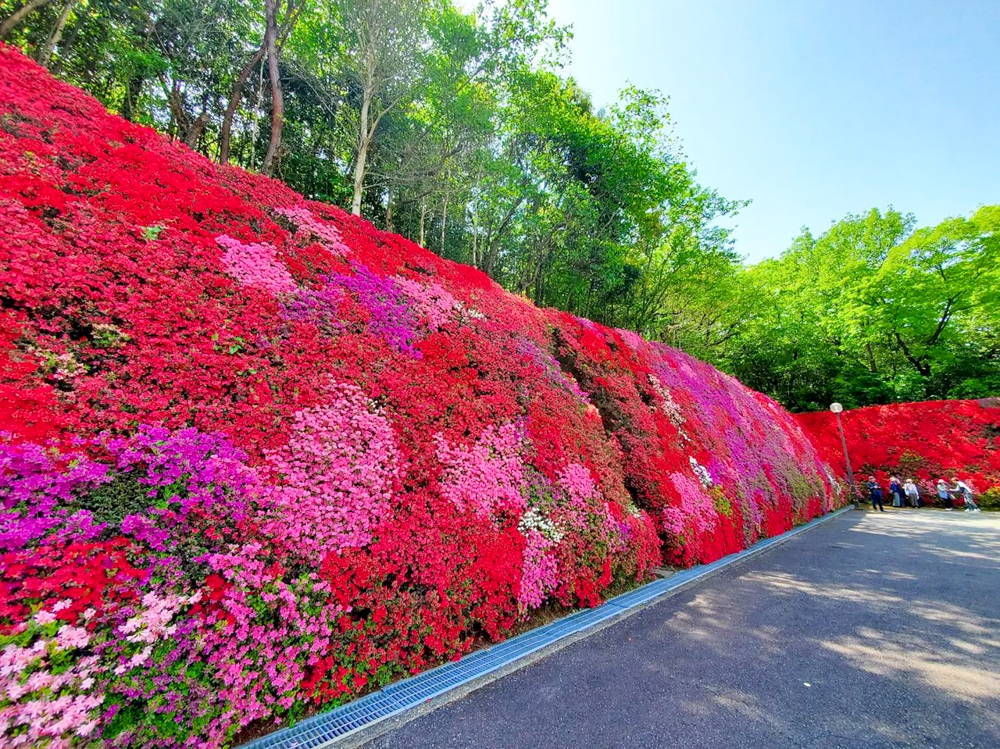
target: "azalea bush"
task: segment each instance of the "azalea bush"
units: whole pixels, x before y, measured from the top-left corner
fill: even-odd
[[[556,311],[542,310],[498,287],[479,271],[450,262],[331,206],[309,202],[274,180],[214,164],[143,127],[119,119],[10,49],[0,47],[0,532],[0,733],[11,746],[221,747],[505,637],[542,606],[587,607],[648,578],[654,565],[709,562],[830,510],[842,501],[839,484],[794,419],[770,400],[713,368],[665,346]]]
[[[892,474],[902,479],[912,478],[920,485],[924,502],[936,503],[936,482],[942,478],[952,487],[952,479],[957,477],[968,483],[976,494],[993,496],[1000,491],[1000,399],[919,402],[867,407],[842,413],[842,420],[852,467],[859,481],[872,474],[886,486]],[[796,415],[797,419],[829,463],[843,474],[845,462],[835,418],[829,411]]]

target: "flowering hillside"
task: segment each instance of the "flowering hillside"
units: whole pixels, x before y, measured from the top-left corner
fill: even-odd
[[[276,181],[216,165],[152,131],[117,118],[13,51],[0,47],[0,547],[0,729],[6,746],[217,747],[354,695],[504,636],[541,605],[593,606],[608,593],[642,581],[661,560],[684,565],[710,561],[832,509],[839,497],[829,471],[789,413],[715,369],[667,347],[531,304],[500,289],[479,271],[449,262],[328,205],[310,203]]]
[[[933,500],[935,482],[942,477],[948,481],[956,477],[963,479],[979,494],[1000,485],[1000,399],[906,403],[867,407],[841,413],[853,471],[859,474],[858,480],[873,474],[886,486],[890,475],[917,479],[927,500]],[[833,414],[828,411],[796,415],[799,421],[830,465],[840,473],[844,472],[843,450]]]

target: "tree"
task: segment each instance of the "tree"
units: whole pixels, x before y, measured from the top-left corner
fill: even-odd
[[[357,145],[354,161],[351,213],[360,215],[369,152],[374,141],[380,124],[385,116],[411,99],[419,80],[423,44],[426,38],[425,17],[429,9],[427,0],[341,0],[339,7],[345,36],[348,40],[347,63],[360,89],[356,123]]]
[[[2,22],[0,22],[0,40],[6,39],[12,30],[32,12],[49,4],[52,0],[30,0],[16,10]]]
[[[995,342],[1000,318],[995,312],[1000,296],[998,289],[998,244],[1000,211],[995,207],[981,208],[969,219],[961,217],[946,220],[937,226],[919,230],[889,255],[877,279],[894,293],[883,295],[886,326],[900,353],[922,379],[924,392],[929,396],[950,389],[948,370],[958,365],[964,353],[984,339]],[[979,351],[985,360],[996,357],[994,345]],[[974,319],[978,323],[970,327],[968,322]]]
[[[44,45],[39,48],[36,59],[41,65],[48,66],[55,49],[58,45],[60,41],[71,12],[78,0],[66,0],[60,13]]]
[[[664,95],[627,85],[607,108],[598,108],[577,82],[561,73],[568,33],[546,16],[545,0],[488,1],[469,13],[446,0],[62,0],[0,0],[0,34],[128,118],[157,128],[218,161],[275,174],[310,198],[336,202],[445,256],[478,267],[512,292],[610,325],[628,327],[706,358],[793,409],[825,408],[832,398],[851,406],[904,399],[974,397],[1000,392],[1000,208],[989,206],[932,227],[917,228],[914,217],[891,209],[847,216],[821,233],[803,232],[781,256],[746,268],[722,220],[746,206],[702,185],[675,135]]]
[[[251,75],[268,53],[268,21],[265,19],[265,31],[262,41],[250,58],[242,67],[233,85],[222,123],[220,135],[219,158],[220,163],[227,164],[230,158],[233,121],[241,102],[244,90]],[[275,33],[275,59],[279,58],[281,50],[301,14],[305,4],[301,1],[287,0],[283,19],[277,26]],[[279,143],[280,141],[280,131],[284,121],[282,116],[279,120]],[[283,104],[283,98],[279,85],[279,98]],[[272,142],[274,139],[274,127],[272,123]]]
[[[271,92],[272,106],[270,140],[262,164],[262,172],[269,175],[273,172],[274,160],[281,142],[281,136],[284,120],[284,106],[280,78],[277,37],[278,33],[277,14],[277,0],[265,0],[266,16],[265,39],[264,44],[266,51]]]
[[[779,259],[763,262],[747,270],[755,291],[743,296],[760,300],[732,340],[709,357],[751,386],[769,393],[794,410],[816,410],[837,399],[850,407],[892,401],[960,397],[979,397],[995,392],[1000,380],[998,357],[998,235],[1000,210],[986,206],[968,218],[949,219],[936,226],[916,229],[914,217],[892,210],[848,216],[817,238],[806,230]]]

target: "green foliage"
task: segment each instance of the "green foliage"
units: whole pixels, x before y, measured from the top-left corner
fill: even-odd
[[[156,499],[149,497],[150,487],[139,482],[138,474],[131,472],[117,474],[108,482],[98,486],[80,500],[81,507],[91,512],[96,523],[110,525],[115,528],[119,527],[126,516],[141,513],[155,504]]]
[[[279,0],[277,15],[295,20],[281,44],[279,67],[285,108],[282,146],[275,173],[306,196],[350,205],[359,199],[361,214],[448,257],[475,265],[518,294],[605,322],[655,332],[676,313],[681,296],[668,290],[693,289],[708,264],[713,278],[732,275],[735,256],[714,220],[741,207],[698,186],[671,135],[665,96],[629,86],[608,110],[598,110],[575,81],[559,76],[568,32],[547,17],[545,0],[488,3],[468,14],[448,0]],[[86,0],[71,18],[51,64],[54,72],[92,92],[113,110],[172,134],[213,158],[220,158],[223,114],[236,101],[228,159],[250,169],[260,168],[270,133],[271,90],[264,60],[255,57],[263,37],[264,0]],[[14,41],[30,52],[42,46],[58,14],[54,4],[37,11],[15,28]],[[16,0],[0,0],[0,17],[12,13]],[[146,241],[158,240],[162,227],[144,229]],[[237,83],[251,65],[237,101]]]
[[[153,226],[144,227],[141,232],[144,239],[148,242],[156,241],[165,228],[163,225],[151,225]]]
[[[720,514],[730,519],[733,514],[732,504],[719,487],[713,487],[711,492],[714,508]]]
[[[806,229],[780,257],[745,268],[728,232],[716,222],[746,206],[699,185],[672,131],[666,96],[627,85],[607,109],[598,109],[577,82],[560,74],[569,32],[547,17],[545,0],[484,3],[474,12],[464,12],[450,0],[276,0],[284,128],[274,174],[308,197],[355,207],[368,219],[453,259],[476,266],[510,290],[535,301],[667,342],[721,367],[794,410],[822,409],[835,399],[849,407],[903,400],[981,397],[1000,393],[1000,206],[984,206],[971,215],[916,229],[914,217],[891,209],[847,216],[818,237]],[[113,111],[176,136],[211,158],[221,158],[225,112],[233,111],[229,161],[259,170],[270,139],[272,99],[266,60],[258,56],[264,36],[265,0],[76,0],[49,63],[53,72],[93,93]],[[7,36],[41,61],[65,6],[50,1],[27,15]],[[21,0],[0,0],[0,18],[11,17]],[[164,226],[145,227],[145,240],[158,241]],[[105,335],[99,345],[114,346],[126,339]]]
[[[987,510],[1000,511],[1000,487],[992,487],[980,495],[976,500],[979,506],[983,510]]]
[[[818,238],[806,230],[782,256],[739,272],[727,296],[716,300],[715,318],[734,321],[732,335],[719,346],[704,346],[696,352],[731,372],[750,386],[768,393],[793,410],[820,410],[836,400],[848,407],[897,401],[986,397],[1000,389],[1000,306],[997,302],[1000,291],[1000,206],[985,206],[968,218],[948,219],[937,226],[915,229],[915,218],[893,210],[848,216]]]

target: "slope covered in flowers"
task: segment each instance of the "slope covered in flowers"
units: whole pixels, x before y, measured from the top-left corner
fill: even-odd
[[[940,401],[894,404],[862,408],[841,413],[852,467],[860,479],[873,474],[886,486],[891,475],[915,479],[922,485],[924,496],[933,501],[935,483],[940,477],[949,482],[957,476],[969,483],[975,492],[982,493],[1000,485],[1000,399]],[[799,421],[830,465],[840,473],[844,472],[843,450],[833,414],[828,411],[796,415]]]
[[[147,129],[122,121],[11,50],[0,47],[0,615],[0,729],[5,745],[150,747],[219,746],[274,725],[503,637],[541,605],[591,606],[613,591],[643,580],[660,560],[686,565],[710,561],[832,509],[839,496],[829,471],[790,414],[709,366],[669,348],[526,302],[500,289],[480,272],[447,261],[330,206],[308,202],[277,182],[212,163]]]

